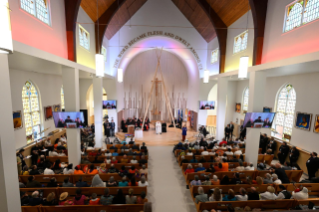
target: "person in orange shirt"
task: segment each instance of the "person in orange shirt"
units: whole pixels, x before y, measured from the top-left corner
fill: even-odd
[[[218,166],[216,166],[214,167],[216,172],[228,172],[229,164],[224,162],[223,160],[223,163],[219,163]]]
[[[121,159],[121,163],[127,163],[128,162],[127,155],[123,155],[123,158]],[[111,161],[111,163],[112,163],[112,162]]]
[[[85,173],[81,170],[81,166],[79,165],[78,165],[75,167],[74,174],[83,174]]]
[[[98,170],[95,168],[94,164],[91,164],[89,169],[87,170],[87,174],[99,174]]]
[[[213,175],[213,178],[211,180],[212,185],[220,185],[220,181],[216,175]]]
[[[100,201],[100,200],[101,199],[97,198],[97,194],[95,193],[94,192],[91,196],[91,200],[89,201],[89,205],[99,205]]]

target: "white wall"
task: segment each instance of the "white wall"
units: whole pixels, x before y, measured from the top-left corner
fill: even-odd
[[[292,0],[269,0],[268,2],[266,22],[265,28],[264,41],[262,60],[262,63],[266,63],[309,53],[319,51],[319,22],[315,21],[303,26],[290,31],[286,33],[283,33],[284,26],[285,10],[287,5],[293,2]]]
[[[90,38],[90,50],[85,49],[84,47],[80,46],[79,41],[79,26],[77,23],[76,30],[76,42],[77,58],[77,62],[88,67],[95,69],[95,56],[96,52],[95,39],[95,27],[94,23],[82,8],[83,7],[80,7],[78,16],[77,21],[79,23],[90,23],[88,24],[81,24],[81,25],[85,30],[89,32]]]
[[[235,124],[237,119],[238,119],[238,123],[236,124],[240,124],[240,120],[244,119],[245,115],[242,111],[243,107],[243,93],[245,88],[249,87],[249,81],[247,80],[243,80],[241,81],[237,81],[236,93],[235,99],[235,103],[241,103],[241,113],[238,113],[234,112],[233,118],[232,122],[233,121]],[[234,106],[234,111],[235,109],[235,104]]]
[[[211,61],[211,55],[212,51],[213,51],[217,48],[219,48],[219,45],[217,37],[215,38],[207,44],[207,58],[206,69],[208,69],[209,70],[211,75],[218,73],[219,73],[219,66],[220,56],[220,52],[219,50],[218,58],[217,62],[216,62],[212,64]]]
[[[233,122],[233,117],[235,113],[235,106],[236,100],[235,102],[236,96],[237,82],[235,81],[229,81],[228,84],[227,92],[226,103],[226,112],[225,125],[229,124],[232,120]]]
[[[231,25],[228,28],[227,38],[226,55],[225,68],[225,72],[234,71],[234,70],[238,70],[239,66],[240,57],[245,56],[249,56],[249,66],[252,66],[253,47],[254,43],[254,29],[253,31],[254,26],[251,11],[250,9],[248,12]],[[245,31],[246,31],[247,26],[252,29],[248,29],[248,36],[247,47],[244,51],[234,54],[233,53],[234,42],[234,38]],[[247,23],[247,14],[248,16],[248,26]]]
[[[9,0],[10,9],[12,10],[10,14],[11,15],[12,35],[13,39],[20,42],[34,47],[61,57],[66,58],[68,57],[67,46],[66,32],[65,17],[65,12],[64,1],[60,0],[53,0],[49,1],[50,3],[51,19],[51,24],[50,26],[39,20],[35,17],[24,10],[20,9],[20,0]]]
[[[61,104],[61,98],[60,94],[62,85],[62,77],[55,75],[41,74],[32,72],[28,72],[19,70],[14,70],[10,69],[10,82],[11,86],[12,106],[13,111],[21,110],[23,115],[22,90],[22,89],[26,81],[31,81],[38,89],[40,96],[40,111],[43,129],[49,128],[49,130],[45,132],[45,136],[46,135],[55,129],[53,118],[46,121],[44,119],[44,114],[43,107],[47,106],[51,106]],[[24,120],[24,114],[23,117],[23,128],[21,129],[15,130],[15,139],[16,149],[26,145],[27,144],[26,137],[25,125]]]

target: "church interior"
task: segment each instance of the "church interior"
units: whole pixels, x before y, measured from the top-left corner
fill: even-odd
[[[319,210],[319,144],[319,99],[315,88],[319,78],[319,0],[0,0],[0,96],[1,100],[0,146],[0,212],[63,212],[67,211],[118,212],[168,212],[172,211],[205,212]]]

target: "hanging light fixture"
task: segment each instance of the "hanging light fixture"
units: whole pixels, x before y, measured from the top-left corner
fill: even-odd
[[[123,69],[118,69],[118,82],[121,82],[119,83],[123,82]]]
[[[8,0],[0,0],[0,27],[1,31],[0,36],[0,54],[9,54],[13,53],[12,35],[11,28],[10,12]]]
[[[209,83],[209,70],[205,70],[204,73],[203,82],[205,83]]]
[[[105,68],[104,57],[102,53],[101,55],[101,49],[99,41],[99,17],[98,4],[98,0],[97,1],[97,29],[98,37],[97,35],[98,41],[98,45],[99,51],[98,49],[99,54],[96,54],[95,57],[96,73],[96,77],[104,77],[104,72]]]
[[[244,56],[240,58],[239,70],[238,74],[238,78],[241,79],[247,78],[248,66],[249,58],[248,56]]]

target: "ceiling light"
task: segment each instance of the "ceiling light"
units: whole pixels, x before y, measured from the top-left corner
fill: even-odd
[[[204,76],[203,81],[205,83],[209,83],[209,70],[205,70],[204,72]]]
[[[10,12],[8,0],[0,0],[0,27],[1,31],[0,36],[0,54],[6,54],[13,53],[12,35],[11,28]]]
[[[242,57],[240,59],[239,70],[238,74],[238,78],[241,79],[247,78],[248,67],[249,57],[247,56]]]

